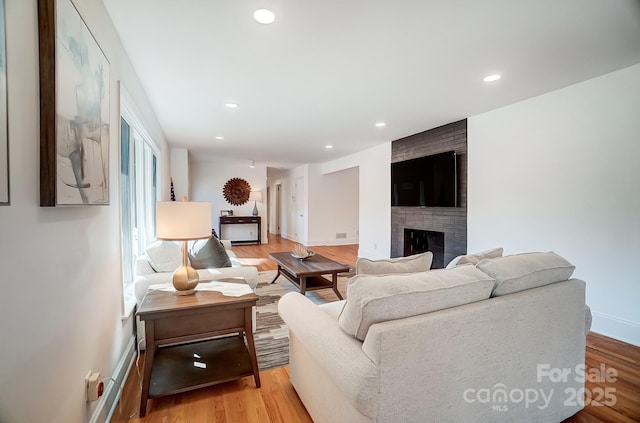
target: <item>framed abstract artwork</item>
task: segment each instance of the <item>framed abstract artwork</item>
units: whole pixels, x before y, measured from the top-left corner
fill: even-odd
[[[10,203],[9,188],[9,181],[8,128],[7,77],[6,46],[6,36],[4,0],[0,0],[0,205],[7,205]]]
[[[71,0],[38,0],[39,53],[40,69],[40,205],[48,207],[70,205],[109,205],[109,140],[110,124],[109,113],[110,65],[103,52]]]

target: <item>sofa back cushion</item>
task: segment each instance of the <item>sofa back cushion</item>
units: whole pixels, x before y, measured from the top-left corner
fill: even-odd
[[[570,262],[553,252],[532,252],[482,260],[475,266],[480,270],[493,278],[497,281],[492,293],[492,297],[501,296],[566,280],[570,278],[575,268]]]
[[[422,272],[430,270],[433,258],[432,251],[404,257],[374,260],[366,258],[358,258],[356,265],[356,275],[376,275],[402,273],[411,273]]]
[[[176,242],[170,241],[157,240],[150,244],[145,251],[149,264],[155,272],[173,272],[182,265],[181,254],[181,247]]]
[[[215,237],[211,237],[207,239],[197,240],[193,243],[189,255],[190,265],[195,269],[219,268],[226,267],[232,267],[232,264],[223,244]]]
[[[356,275],[347,284],[347,301],[339,317],[339,324],[342,330],[360,340],[364,340],[371,324],[409,317],[482,300],[488,299],[496,281],[473,266],[467,265],[448,270],[442,269],[410,274],[374,275]]]
[[[494,248],[488,250],[477,253],[471,254],[461,255],[454,258],[446,267],[448,269],[458,266],[458,265],[471,264],[475,265],[485,258],[495,258],[503,256],[503,248]]]

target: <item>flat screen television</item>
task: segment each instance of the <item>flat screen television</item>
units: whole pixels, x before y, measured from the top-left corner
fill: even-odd
[[[391,164],[391,206],[422,207],[457,207],[457,179],[456,156],[454,151],[442,153],[394,163]]]

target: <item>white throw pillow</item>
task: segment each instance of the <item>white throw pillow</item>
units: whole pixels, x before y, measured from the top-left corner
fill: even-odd
[[[494,248],[488,250],[477,253],[457,256],[445,267],[448,269],[450,269],[459,265],[467,264],[471,264],[475,265],[485,258],[495,258],[503,256],[503,248]]]
[[[373,275],[361,275],[353,277],[347,285],[347,299],[339,318],[339,324],[342,330],[360,340],[364,340],[372,324],[414,316],[478,301],[488,299],[496,281],[472,266],[461,266],[451,270],[439,269],[426,272],[407,274]]]
[[[181,247],[176,243],[172,241],[163,241],[159,240],[153,242],[146,248],[145,252],[149,263],[155,272],[173,272],[182,265],[181,252]]]
[[[422,272],[430,270],[433,258],[433,255],[431,251],[405,257],[374,260],[366,258],[358,258],[356,265],[356,275],[376,275],[402,273],[409,273]]]
[[[562,257],[553,252],[532,252],[482,260],[476,267],[483,272],[492,277],[497,281],[491,297],[501,296],[558,282],[568,280],[576,267]]]

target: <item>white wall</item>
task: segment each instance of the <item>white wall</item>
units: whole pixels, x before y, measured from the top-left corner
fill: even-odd
[[[291,169],[269,169],[268,174],[268,183],[271,193],[270,204],[271,212],[269,216],[272,234],[276,232],[275,229],[277,225],[276,218],[276,187],[279,183],[281,187],[280,234],[283,238],[302,243],[306,245],[307,201],[308,164]],[[296,218],[296,200],[302,209],[302,216],[298,221]],[[298,183],[302,198],[295,199],[296,187]]]
[[[305,165],[289,170],[279,170],[271,169],[269,173],[269,184],[271,192],[271,208],[275,211],[275,199],[276,185],[281,184],[282,190],[282,209],[281,236],[308,245],[337,245],[345,243],[359,243],[359,255],[374,258],[388,258],[390,253],[390,169],[391,143],[384,144],[343,158],[321,164]],[[296,221],[296,201],[298,201],[303,215],[302,229]],[[296,183],[302,183],[302,193],[304,198],[293,199]],[[339,232],[347,232],[347,239],[336,239],[335,234]],[[271,227],[276,228],[275,213],[271,213]]]
[[[289,230],[286,216],[289,206],[287,205],[291,198],[290,189],[290,182],[288,178],[289,173],[288,169],[283,169],[267,168],[267,179],[270,192],[269,204],[268,205],[270,211],[269,216],[269,225],[271,233],[277,233],[276,229],[278,225],[276,211],[276,205],[277,185],[281,185],[281,202],[280,235],[285,238],[289,238],[288,232]]]
[[[587,282],[587,302],[593,310],[593,330],[640,346],[640,277],[636,261],[640,253],[640,65],[625,69],[468,119],[468,248],[471,252],[502,245],[507,253],[530,251],[555,251],[576,265],[574,276]]]
[[[320,172],[325,174],[356,167],[359,171],[359,250],[358,255],[362,257],[375,258],[389,258],[391,249],[390,163],[391,159],[391,143],[389,142],[346,157],[322,164]]]
[[[230,178],[241,178],[247,181],[253,191],[262,191],[263,202],[256,202],[258,213],[262,218],[261,239],[263,243],[267,243],[266,194],[266,185],[267,181],[266,166],[256,163],[255,168],[250,168],[247,160],[243,161],[227,159],[212,159],[205,161],[190,161],[190,168],[189,182],[192,201],[208,201],[212,203],[212,227],[218,232],[220,210],[233,210],[234,216],[251,216],[254,205],[253,200],[240,206],[233,206],[226,201],[223,194],[223,187]],[[222,234],[219,233],[219,237],[236,240],[248,240],[256,238],[256,225],[224,225]]]
[[[309,165],[309,193],[308,197],[309,211],[309,224],[307,245],[342,245],[358,243],[359,220],[359,172],[357,167],[352,168],[326,174],[321,173],[321,165]],[[338,233],[345,234],[345,238],[337,238]]]
[[[97,0],[74,1],[110,62],[111,126],[109,160],[110,206],[43,208],[39,206],[39,117],[37,13],[36,1],[7,0],[6,11],[11,191],[11,205],[0,209],[0,266],[2,270],[0,302],[0,422],[87,422],[97,405],[85,403],[84,379],[89,370],[98,371],[105,376],[111,375],[133,334],[132,318],[121,320],[121,263],[119,213],[119,125],[118,80],[122,80],[141,113],[150,135],[159,142],[164,160],[160,169],[168,169],[167,146],[142,89],[101,1]]]
[[[282,210],[286,223],[287,233],[282,235],[288,239],[307,245],[308,241],[308,228],[309,208],[308,199],[309,193],[308,189],[309,183],[309,165],[305,164],[289,170],[287,174],[288,183],[286,184],[287,189],[283,196],[283,200],[284,206]]]
[[[176,201],[181,201],[184,195],[189,201],[191,198],[189,187],[189,154],[187,148],[170,148],[170,178],[173,178],[174,186],[174,192]]]

